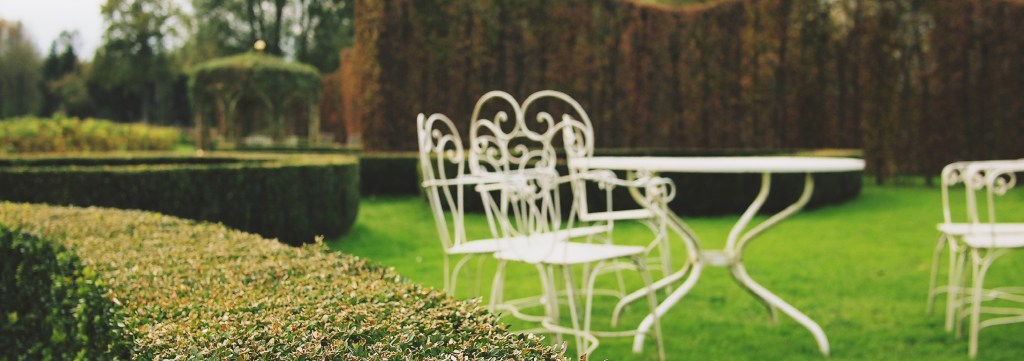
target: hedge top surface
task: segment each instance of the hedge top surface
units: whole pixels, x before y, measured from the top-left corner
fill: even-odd
[[[126,308],[128,331],[134,334],[135,359],[205,358],[316,359],[467,359],[565,359],[534,336],[511,334],[479,305],[451,298],[438,291],[406,282],[391,269],[372,264],[360,258],[329,251],[321,243],[295,248],[215,224],[195,222],[149,212],[4,203],[0,205],[0,223],[59,239],[81,257],[85,265],[96,270],[111,290],[110,299]]]
[[[203,63],[199,64],[191,70],[191,74],[214,73],[218,71],[237,71],[241,69],[254,69],[257,71],[275,71],[310,77],[315,77],[319,80],[320,74],[315,67],[306,64],[288,61],[283,58],[276,56],[254,52],[248,52],[240,54],[213,59]]]
[[[0,170],[37,171],[60,171],[64,172],[89,171],[98,169],[109,170],[136,170],[185,167],[190,168],[215,168],[224,167],[235,168],[256,165],[263,167],[282,167],[292,165],[331,164],[356,164],[359,160],[354,156],[335,154],[282,154],[231,152],[211,152],[201,156],[164,152],[135,152],[131,153],[98,153],[90,155],[69,156],[44,154],[28,155],[0,155]]]
[[[319,72],[312,66],[300,63],[289,62],[280,57],[252,52],[215,59],[199,64],[189,72],[189,90],[192,101],[206,104],[206,96],[223,95],[234,97],[246,92],[254,92],[274,101],[294,97],[319,98],[321,88]]]

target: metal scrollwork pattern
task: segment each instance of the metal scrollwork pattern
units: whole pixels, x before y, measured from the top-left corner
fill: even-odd
[[[446,249],[466,241],[464,227],[462,222],[464,186],[449,181],[461,179],[465,174],[465,153],[461,139],[452,121],[444,114],[433,114],[428,117],[421,113],[417,119],[417,128],[421,169],[424,179],[424,188],[427,193],[431,208],[437,214],[442,214],[445,208],[454,214],[451,229],[441,218],[435,217],[436,224],[442,242]]]

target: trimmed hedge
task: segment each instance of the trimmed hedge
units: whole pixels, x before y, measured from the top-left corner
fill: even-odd
[[[133,150],[171,150],[182,138],[182,132],[176,128],[145,125],[116,123],[108,120],[68,118],[59,117],[51,119],[30,117],[23,117],[0,121],[0,152],[22,153],[27,152],[63,152]]]
[[[359,166],[355,158],[341,155],[212,153],[205,157],[142,153],[131,155],[104,155],[89,157],[0,157],[0,199],[12,201],[149,210],[192,219],[212,221],[293,244],[312,242],[316,236],[336,237],[346,232],[354,222],[358,211],[359,191]]]
[[[360,155],[361,183],[362,195],[417,195],[421,192],[418,154],[414,152],[396,152],[392,153],[364,153]]]
[[[566,359],[552,348],[531,335],[513,335],[479,304],[455,300],[439,291],[406,282],[391,269],[373,264],[359,258],[330,251],[320,243],[294,248],[215,224],[195,222],[149,212],[4,203],[0,205],[0,223],[55,237],[78,254],[86,266],[97,271],[98,278],[124,306],[125,323],[134,336],[133,358],[144,359],[347,359]]]
[[[805,0],[711,0],[680,8],[642,4],[627,0],[532,0],[510,1],[445,0],[356,0],[355,76],[346,79],[357,109],[354,122],[363,124],[366,149],[391,151],[416,149],[412,116],[420,112],[448,114],[464,133],[475,100],[489,90],[499,89],[521,98],[542,89],[556,89],[574,96],[588,112],[594,124],[596,144],[615,147],[728,148],[864,148],[867,172],[882,179],[900,175],[936,175],[944,165],[954,160],[1010,158],[1024,154],[1024,101],[1024,36],[1024,0],[965,1],[879,0],[839,1]]]
[[[21,233],[0,224],[0,314],[0,360],[76,360],[129,359],[131,350],[131,334],[124,331],[123,315],[107,293],[105,284],[94,269],[84,266],[76,255],[59,244],[32,234]]]

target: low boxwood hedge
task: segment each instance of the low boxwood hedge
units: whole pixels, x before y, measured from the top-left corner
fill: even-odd
[[[94,269],[83,266],[77,256],[60,244],[36,235],[18,232],[0,224],[0,360],[76,360],[129,359],[131,349],[131,336],[124,332],[123,316],[114,302],[109,299],[104,284]]]
[[[359,166],[356,158],[342,155],[214,153],[202,157],[165,154],[136,153],[128,155],[105,155],[70,157],[33,156],[13,157],[0,157],[0,199],[24,202],[150,210],[192,219],[212,221],[293,244],[312,242],[315,236],[335,237],[348,231],[357,216],[359,195]]]
[[[566,359],[535,336],[512,334],[479,304],[456,300],[439,291],[408,283],[391,269],[370,263],[362,259],[330,251],[321,242],[294,248],[220,225],[187,220],[144,211],[0,203],[0,223],[35,233],[49,235],[77,253],[85,266],[96,271],[98,282],[109,286],[109,298],[124,306],[125,335],[131,335],[133,359],[404,359]]]
[[[391,153],[360,153],[361,185],[362,194],[367,195],[393,196],[400,195],[420,195],[420,176],[418,170],[418,154],[414,152],[395,152]]]

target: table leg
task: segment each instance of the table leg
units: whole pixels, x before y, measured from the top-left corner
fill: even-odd
[[[805,175],[805,186],[800,198],[794,203],[746,232],[743,231],[749,222],[766,200],[770,189],[770,174],[764,173],[762,177],[762,186],[761,191],[755,200],[741,218],[730,234],[727,244],[726,252],[732,255],[732,261],[730,268],[733,277],[746,289],[768,307],[774,322],[775,318],[775,308],[779,309],[810,331],[817,341],[820,351],[825,355],[829,355],[829,345],[826,335],[820,326],[811,319],[753,280],[746,271],[742,263],[742,252],[752,239],[777,223],[802,209],[809,201],[814,189],[814,183],[813,176],[809,173]]]
[[[746,288],[773,307],[777,308],[800,324],[812,333],[822,354],[827,356],[830,352],[827,336],[819,325],[807,316],[750,278],[742,264],[738,263],[730,268],[733,274]]]

